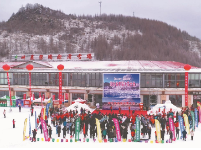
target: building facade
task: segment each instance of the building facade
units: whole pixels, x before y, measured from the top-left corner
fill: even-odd
[[[1,68],[5,64],[10,65],[9,75],[11,87],[11,96],[16,96],[23,97],[24,92],[29,98],[29,73],[26,68],[26,65],[31,64],[35,67],[31,72],[31,90],[37,99],[40,91],[47,98],[52,97],[52,95],[55,95],[55,99],[58,99],[59,85],[59,73],[56,67],[60,64],[64,64],[64,69],[62,72],[62,91],[64,93],[64,99],[68,100],[68,105],[70,105],[74,99],[81,98],[87,100],[92,107],[97,103],[102,104],[103,78],[104,73],[140,73],[140,98],[145,107],[149,108],[159,103],[165,103],[166,100],[170,100],[175,105],[179,107],[185,107],[185,75],[184,64],[178,62],[164,61],[72,61],[52,62],[32,61],[30,62],[12,62],[0,63],[0,96],[9,95],[9,92],[6,72]],[[189,72],[188,85],[188,102],[189,106],[193,105],[196,106],[197,101],[201,101],[201,69],[192,66],[192,68]]]

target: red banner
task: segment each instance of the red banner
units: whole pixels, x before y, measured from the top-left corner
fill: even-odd
[[[31,72],[29,72],[29,80],[30,92],[30,106],[31,104],[31,95],[32,97],[31,88]]]
[[[39,99],[41,96],[41,92],[39,92]]]
[[[43,102],[45,98],[44,94],[43,93]]]
[[[23,94],[23,99],[26,100],[26,93]]]
[[[52,95],[53,102],[55,99],[55,95]]]
[[[188,106],[188,72],[185,72],[185,106]]]
[[[7,79],[9,88],[9,92],[10,102],[10,106],[12,106],[11,91],[10,86],[9,75],[7,71]]]
[[[35,100],[35,95],[33,93],[33,100]]]
[[[62,72],[59,72],[59,104],[62,104]]]
[[[68,100],[68,93],[65,93],[65,100]]]
[[[41,105],[43,108],[42,96],[41,98]]]

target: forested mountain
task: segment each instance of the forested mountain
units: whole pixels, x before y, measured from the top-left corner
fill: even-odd
[[[96,60],[148,60],[171,61],[176,61],[196,66],[201,68],[201,43],[199,39],[191,36],[186,32],[160,21],[120,15],[108,15],[104,14],[100,16],[92,16],[88,15],[78,16],[71,14],[65,14],[59,10],[53,10],[38,4],[28,4],[24,7],[21,7],[17,13],[12,15],[8,21],[4,22],[0,22],[0,57],[4,60],[3,58],[9,58],[9,55],[16,54],[37,54],[64,53],[77,53],[90,52],[95,53]]]

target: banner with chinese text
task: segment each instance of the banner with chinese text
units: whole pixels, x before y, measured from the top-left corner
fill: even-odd
[[[103,74],[103,98],[109,97],[118,98],[140,98],[140,74],[132,74],[126,73],[128,74]]]
[[[102,98],[102,109],[105,110],[110,110],[111,105],[113,110],[118,110],[120,106],[121,110],[129,110],[129,106],[130,108],[130,110],[140,110],[140,105],[139,107],[140,102],[140,98]]]

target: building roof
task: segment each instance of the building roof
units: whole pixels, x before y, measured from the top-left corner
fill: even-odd
[[[46,70],[53,71],[57,71],[58,73],[57,67],[60,63],[64,65],[64,72],[67,71],[75,71],[73,72],[80,71],[99,71],[111,71],[109,72],[118,71],[136,71],[140,72],[147,71],[151,72],[162,71],[180,71],[184,72],[184,66],[185,64],[179,62],[169,61],[67,61],[55,62],[51,62],[33,61],[32,64],[39,64],[43,66],[41,67],[34,67],[33,72],[38,70],[43,71],[48,71]],[[11,70],[14,71],[16,65],[17,66],[23,66],[22,64],[28,63],[26,62],[0,62],[0,70],[4,64],[7,64],[11,66]],[[194,66],[193,65],[191,69],[193,72],[193,70],[197,72],[198,70],[201,71],[201,69]],[[19,68],[22,69],[24,68]]]

